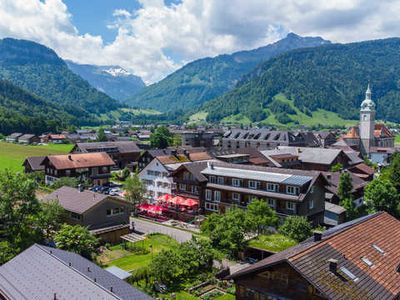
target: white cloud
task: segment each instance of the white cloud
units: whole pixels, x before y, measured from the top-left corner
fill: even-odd
[[[202,57],[258,47],[279,39],[290,31],[303,35],[319,35],[333,41],[344,42],[395,36],[400,34],[400,20],[396,14],[400,9],[400,1],[352,0],[335,0],[325,1],[303,0],[222,0],[184,0],[180,3],[166,6],[163,0],[139,0],[141,7],[138,11],[128,11],[121,8],[113,12],[114,22],[108,26],[118,31],[116,40],[106,45],[101,37],[79,32],[72,23],[68,9],[62,0],[0,0],[0,37],[10,36],[35,40],[52,48],[61,56],[82,63],[105,64],[117,64],[141,76],[149,83],[160,79],[186,62]]]

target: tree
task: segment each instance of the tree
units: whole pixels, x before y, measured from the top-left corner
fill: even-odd
[[[258,236],[265,227],[276,225],[278,221],[278,218],[274,210],[271,209],[264,200],[255,199],[247,206],[246,215],[246,220],[250,230],[258,232],[257,233]]]
[[[150,137],[150,141],[151,147],[156,148],[164,149],[171,145],[173,141],[173,137],[168,128],[164,126],[159,126],[161,127],[157,127]]]
[[[243,210],[236,208],[232,208],[223,215],[214,214],[209,216],[202,225],[201,230],[209,236],[212,246],[225,252],[232,257],[237,257],[238,253],[245,248],[246,244],[245,235],[247,232],[246,216]]]
[[[66,213],[63,207],[56,201],[51,201],[42,203],[41,204],[41,210],[38,216],[39,225],[42,228],[44,237],[50,240],[54,235],[61,227],[64,218]]]
[[[398,205],[399,196],[396,188],[391,181],[383,178],[378,177],[372,181],[367,185],[365,189],[364,194],[365,203],[369,212],[371,213],[379,211],[385,211],[395,216],[399,216],[399,212]]]
[[[36,182],[23,174],[13,173],[9,171],[0,172],[0,236],[3,242],[1,247],[8,248],[6,252],[14,255],[25,249],[34,243],[42,240],[42,232],[38,222],[38,215],[41,210],[40,205],[35,196]]]
[[[386,175],[389,180],[390,180],[397,190],[399,193],[400,191],[400,153],[394,153],[392,157],[391,158],[391,162],[386,171],[387,173]]]
[[[339,163],[336,164],[331,167],[331,172],[337,172],[342,170],[343,168],[343,164]]]
[[[74,252],[79,254],[87,258],[91,258],[92,253],[94,253],[98,244],[98,239],[90,233],[88,229],[79,225],[73,225],[63,224],[60,229],[55,235],[54,239],[58,248],[65,250]]]
[[[193,239],[181,244],[178,249],[181,256],[180,262],[184,270],[185,276],[191,276],[202,272],[211,270],[213,262],[214,255],[213,254],[214,250],[212,248],[211,244],[208,239],[203,238],[199,238],[193,237]]]
[[[352,195],[351,192],[353,188],[352,184],[352,180],[351,176],[349,172],[344,172],[340,174],[338,188],[338,195],[341,201],[344,199],[352,199]]]
[[[176,250],[163,250],[155,257],[153,259],[150,265],[150,271],[154,278],[159,281],[166,284],[172,284],[178,280],[184,272],[181,266],[181,257]]]
[[[97,137],[96,141],[99,142],[104,142],[108,140],[103,128],[99,128],[98,132],[97,133]]]
[[[283,225],[279,228],[279,232],[284,235],[289,237],[299,242],[300,242],[306,239],[311,236],[312,232],[312,228],[310,222],[305,218],[307,217],[299,216],[290,216],[285,219]]]
[[[79,183],[78,179],[73,177],[62,177],[55,181],[54,183],[51,187],[54,189],[57,189],[62,187],[65,186],[76,188],[78,188],[77,187]]]
[[[136,215],[136,206],[144,201],[144,195],[146,191],[146,188],[139,176],[138,171],[136,171],[130,176],[125,180],[124,185],[125,195],[125,199],[130,202],[134,205],[134,211]]]

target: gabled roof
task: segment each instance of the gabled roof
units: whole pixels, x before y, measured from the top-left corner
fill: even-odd
[[[23,164],[24,165],[29,164],[32,170],[35,171],[41,171],[45,169],[44,165],[42,165],[43,162],[46,157],[44,156],[34,156],[26,158]]]
[[[383,124],[379,123],[377,124],[375,124],[374,132],[374,136],[377,138],[384,137],[394,137],[393,133]]]
[[[138,153],[141,151],[140,149],[135,142],[131,141],[118,141],[114,142],[105,142],[83,143],[77,143],[75,147],[79,149],[83,152],[96,152],[94,151],[101,152],[99,151],[107,152],[107,149],[111,149],[113,148],[119,152],[120,153]]]
[[[284,146],[280,146],[275,149],[271,150],[265,150],[260,152],[270,160],[274,160],[270,156],[281,154],[289,154],[298,156],[299,160],[306,163],[311,163],[328,165],[332,164],[335,159],[342,153],[341,149],[320,148],[316,147],[304,147]]]
[[[112,166],[115,164],[108,154],[104,152],[97,152],[93,153],[72,154],[62,155],[51,155],[46,157],[44,164],[48,159],[55,168],[59,170],[66,169],[88,168],[91,167]]]
[[[246,275],[260,272],[275,264],[286,262],[329,299],[394,299],[400,294],[400,274],[397,270],[400,262],[400,222],[386,212],[382,212],[360,218],[337,226],[324,232],[321,241],[314,242],[313,238],[265,259],[232,275],[231,278],[239,278]],[[337,273],[329,271],[329,258],[338,260]]]
[[[36,136],[33,134],[25,134],[21,136],[20,135],[19,140],[27,140],[32,138]]]
[[[208,180],[207,179],[201,172],[206,168],[207,168],[208,161],[202,161],[200,162],[195,162],[183,164],[177,169],[174,171],[172,175],[174,175],[183,170],[186,170],[192,174],[196,180],[200,182],[204,182]]]
[[[44,202],[57,201],[65,210],[79,214],[82,214],[106,200],[107,198],[114,199],[114,201],[124,201],[124,200],[106,195],[86,190],[80,192],[77,188],[67,187],[69,186],[64,186],[49,194],[45,196],[42,200]]]
[[[0,267],[0,296],[3,295],[8,299],[28,300],[59,299],[75,299],[96,300],[101,299],[108,300],[125,299],[146,300],[152,298],[110,273],[102,269],[95,264],[84,258],[74,253],[35,244],[5,264]]]

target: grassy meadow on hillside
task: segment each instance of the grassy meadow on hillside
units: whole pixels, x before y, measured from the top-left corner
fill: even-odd
[[[0,170],[9,169],[13,171],[22,171],[23,169],[22,164],[27,156],[42,156],[54,154],[61,154],[68,153],[72,149],[73,145],[71,144],[52,144],[36,146],[15,144],[6,142],[0,141]]]

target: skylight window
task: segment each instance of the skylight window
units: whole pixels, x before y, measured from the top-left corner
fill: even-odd
[[[361,260],[367,265],[369,266],[367,267],[372,267],[373,265],[373,264],[369,259],[365,257],[361,257]]]
[[[342,266],[341,268],[340,266],[340,270],[351,280],[355,282],[356,282],[360,279],[354,275],[351,271],[346,268],[347,267]]]
[[[384,254],[385,254],[384,250],[383,250],[378,246],[375,244],[373,244],[372,247],[378,252],[383,255]]]

